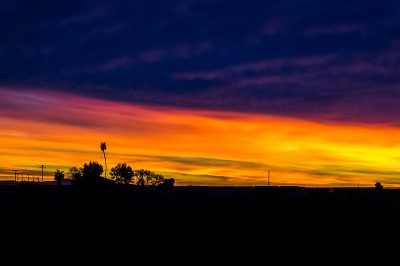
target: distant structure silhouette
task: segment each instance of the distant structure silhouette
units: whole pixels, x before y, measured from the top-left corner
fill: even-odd
[[[107,148],[107,146],[106,142],[101,142],[100,148],[103,153],[105,162],[105,178],[107,178],[107,165],[105,152]]]

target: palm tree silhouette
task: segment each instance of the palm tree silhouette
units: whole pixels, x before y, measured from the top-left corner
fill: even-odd
[[[105,173],[104,171],[105,175],[105,179],[106,178],[107,170],[107,165],[105,151],[107,149],[107,145],[106,142],[101,142],[101,143],[100,147],[102,152],[103,152],[105,163]]]
[[[57,182],[57,185],[60,186],[61,186],[62,181],[64,178],[64,171],[60,171],[58,168],[55,173],[54,178]]]

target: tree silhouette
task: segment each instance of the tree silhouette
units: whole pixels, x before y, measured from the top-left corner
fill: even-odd
[[[140,170],[136,170],[134,173],[135,178],[136,176],[136,181],[137,185],[143,186],[147,185],[158,186],[162,184],[163,184],[165,179],[163,175],[155,173],[149,170],[141,169]]]
[[[58,181],[57,182],[57,185],[60,186],[61,186],[61,183],[64,178],[64,171],[60,171],[58,168],[54,174],[54,180]]]
[[[167,178],[167,180],[166,178],[162,184],[160,184],[160,186],[165,188],[167,189],[171,189],[173,188],[175,183],[175,179],[173,178]]]
[[[82,173],[82,178],[81,178],[83,183],[95,183],[95,182],[100,180],[101,178],[101,174],[103,173],[103,169],[102,165],[95,161],[90,161],[88,165],[86,162],[80,170]]]
[[[105,151],[107,149],[107,145],[106,142],[101,142],[100,148],[103,153],[105,162],[105,178],[107,178],[106,173],[107,175],[107,165]]]
[[[135,178],[136,176],[137,181],[137,185],[143,186],[147,185],[150,180],[151,180],[151,176],[152,172],[148,170],[142,169],[138,170],[137,169],[134,173]]]
[[[163,175],[159,174],[158,174],[151,172],[151,178],[150,183],[154,186],[158,186],[162,184],[163,184],[165,179]]]
[[[379,182],[378,181],[375,185],[375,189],[379,191],[383,190],[383,185]]]
[[[132,180],[134,173],[131,167],[126,165],[126,163],[119,163],[113,168],[111,170],[110,174],[112,179],[116,179],[114,180],[118,183],[129,184]]]
[[[73,184],[74,183],[79,183],[82,177],[82,171],[76,167],[71,167],[69,170],[68,175],[70,178]]]

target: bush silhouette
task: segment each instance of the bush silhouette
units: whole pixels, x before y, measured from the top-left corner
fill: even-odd
[[[378,181],[375,185],[375,189],[379,191],[383,190],[383,185],[379,182]]]
[[[110,174],[112,179],[116,181],[118,183],[129,184],[132,180],[134,173],[131,167],[126,165],[126,163],[119,163],[113,168],[111,170]]]
[[[173,188],[175,183],[175,179],[173,178],[168,178],[164,180],[163,184],[161,184],[161,186],[168,189],[172,189]]]

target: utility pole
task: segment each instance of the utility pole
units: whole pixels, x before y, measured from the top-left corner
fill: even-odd
[[[17,178],[18,172],[20,170],[11,170],[14,172],[15,176],[15,182],[17,182]]]
[[[42,166],[38,167],[42,169],[42,184],[43,182],[43,169],[46,168],[44,165],[40,165]]]
[[[28,183],[30,181],[29,176],[30,174],[28,172]]]
[[[270,169],[268,172],[268,188],[270,185]]]

